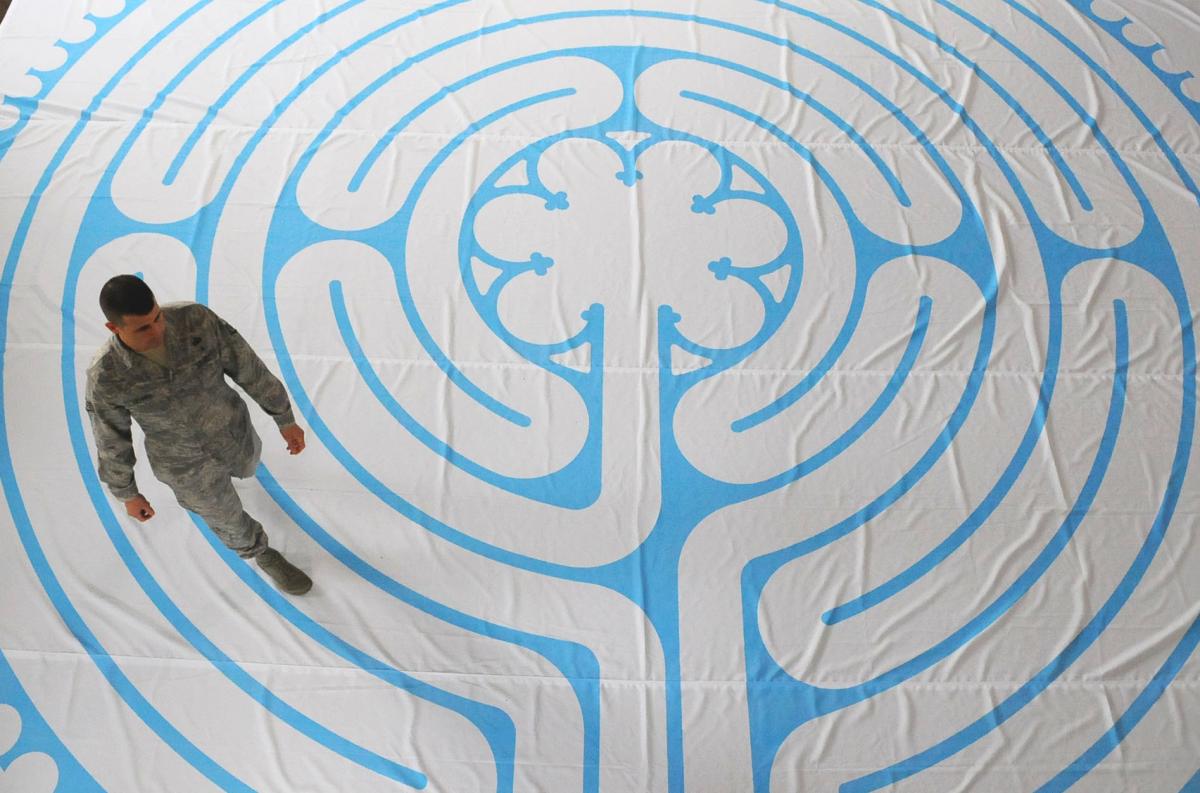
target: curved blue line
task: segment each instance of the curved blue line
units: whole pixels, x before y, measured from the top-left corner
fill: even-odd
[[[466,376],[434,342],[420,318],[407,289],[397,288],[401,302],[412,329],[422,346],[443,373],[466,394],[495,415],[518,426],[525,427],[532,425],[529,417],[494,398]],[[373,91],[404,70],[439,51],[480,35],[475,33],[458,37],[414,56],[390,70],[344,105],[334,116],[301,157],[300,164],[289,181],[287,190],[294,192],[305,165],[329,136],[343,117],[364,100]],[[431,173],[473,132],[507,114],[534,104],[574,94],[576,89],[559,89],[514,103],[471,125],[452,140],[425,168],[413,189],[419,193]],[[535,54],[477,72],[447,88],[438,91],[401,119],[393,129],[401,129],[422,112],[459,87],[505,69],[547,58],[547,54]],[[355,190],[367,173],[363,165],[351,180],[350,190]],[[502,29],[510,25],[495,26]]]
[[[864,4],[877,9],[923,37],[931,41],[965,65],[1001,98],[1026,125],[1046,150],[1082,207],[1086,211],[1092,211],[1093,205],[1074,173],[1069,167],[1053,142],[1045,133],[1040,126],[1028,113],[1020,102],[974,61],[968,58],[944,39],[918,26],[906,17],[880,4],[874,0],[858,0]]]
[[[20,132],[26,127],[41,102],[60,81],[95,44],[146,1],[144,0],[125,0],[122,9],[112,16],[100,17],[91,12],[84,16],[96,26],[93,35],[84,41],[76,42],[56,41],[54,46],[66,52],[66,60],[54,69],[42,70],[29,69],[26,73],[40,80],[40,89],[35,95],[26,97],[0,97],[0,105],[7,105],[18,109],[19,117],[15,124],[0,131],[0,162],[7,155]]]
[[[917,314],[911,333],[901,358],[884,388],[871,405],[851,426],[821,449],[799,463],[791,469],[754,485],[741,486],[739,489],[765,493],[809,475],[839,455],[876,423],[892,404],[910,375],[924,343],[931,315],[933,300],[927,296],[919,298]]]
[[[293,363],[279,326],[278,311],[273,293],[264,293],[268,318],[268,328],[285,383],[302,415],[308,420],[313,430],[350,475],[381,501],[400,514],[421,526],[436,536],[483,557],[521,569],[569,580],[596,582],[595,568],[579,567],[549,562],[524,554],[506,550],[445,524],[416,507],[374,476],[341,442],[325,422],[306,392]]]
[[[864,306],[865,292],[861,285],[856,285],[849,312],[838,337],[816,368],[810,372],[795,386],[767,405],[731,423],[730,428],[733,432],[742,432],[768,421],[796,403],[818,382],[841,353],[852,337]],[[833,184],[832,178],[816,159],[812,152],[779,127],[757,115],[725,101],[687,90],[685,95],[692,100],[709,105],[742,118],[770,132],[813,166],[827,184]]]
[[[1200,102],[1184,93],[1182,86],[1185,80],[1193,74],[1189,71],[1179,72],[1170,72],[1158,65],[1153,57],[1156,52],[1165,48],[1159,43],[1148,45],[1139,45],[1130,40],[1123,30],[1131,21],[1128,16],[1118,20],[1107,20],[1094,12],[1092,0],[1067,0],[1078,12],[1086,16],[1095,24],[1105,31],[1143,63],[1175,96],[1185,111],[1200,123]]]
[[[363,0],[351,0],[315,18],[275,45],[232,82],[215,102],[208,109],[179,150],[169,166],[163,180],[164,186],[173,184],[191,152],[217,115],[242,87],[277,56],[320,25],[363,2]],[[200,58],[207,58],[228,36],[219,37],[201,54]],[[255,18],[280,0],[275,0],[250,15],[249,19]],[[184,72],[190,72],[196,65],[190,63]],[[164,90],[167,94],[177,86],[171,86]],[[236,31],[230,30],[230,36]]]
[[[400,297],[412,330],[432,359],[451,381],[488,410],[518,426],[525,427],[531,426],[532,422],[528,416],[504,404],[478,386],[463,373],[436,344],[421,320],[409,289],[399,289]],[[501,107],[478,121],[472,123],[449,142],[432,158],[414,184],[410,196],[419,195],[435,171],[471,135],[506,116],[525,108],[576,94],[574,87],[544,92]],[[501,68],[491,68],[471,76],[470,80],[481,79]],[[401,267],[407,282],[407,261]],[[410,205],[413,199],[409,198],[405,203]]]
[[[712,63],[747,75],[788,92],[793,97],[810,106],[850,138],[871,162],[888,185],[898,202],[905,207],[911,207],[911,200],[892,168],[884,162],[872,144],[868,141],[853,127],[824,104],[808,93],[798,89],[785,80],[774,78],[755,69],[722,59],[696,53],[689,54],[692,59],[702,62]],[[689,90],[682,90],[679,95],[684,98],[706,100],[711,98]]]
[[[1106,476],[1120,432],[1127,394],[1129,338],[1126,305],[1117,299],[1114,303],[1116,362],[1108,413],[1102,437],[1087,478],[1066,518],[1037,557],[1010,586],[975,618],[926,653],[931,653],[965,632],[975,635],[1001,615],[1030,590],[1067,546],[1087,514]],[[1099,617],[1107,611],[1107,603],[1105,608],[1044,668],[991,711],[968,726],[930,748],[896,764],[843,784],[840,788],[841,793],[863,793],[896,783],[924,770],[964,749],[998,727],[1041,693],[1084,652],[1106,627],[1108,621],[1098,624]]]
[[[269,0],[227,29],[184,65],[176,74],[156,95],[154,99],[143,111],[141,119],[135,129],[126,139],[126,145],[123,150],[127,150],[149,122],[156,111],[190,74],[204,62],[219,47],[273,8],[281,4],[285,0]],[[163,184],[170,185],[174,180],[177,169],[173,163]],[[206,115],[200,124],[207,125],[210,116]],[[210,108],[209,113],[214,116],[216,111]],[[199,126],[193,134],[198,138]],[[190,137],[185,147],[193,141]]]
[[[817,364],[786,392],[766,405],[730,423],[730,430],[737,433],[752,429],[775,418],[797,403],[822,381],[843,353],[853,337],[865,306],[865,284],[856,283],[847,313],[837,336]]]
[[[337,326],[352,361],[363,380],[381,405],[420,442],[432,451],[478,479],[512,491],[514,483],[529,482],[542,477],[530,477],[520,478],[501,475],[458,452],[450,445],[433,434],[409,413],[384,386],[362,347],[351,324],[346,306],[341,282],[334,281],[329,284],[330,297]]]
[[[1194,621],[1177,646],[1155,674],[1150,682],[1112,727],[1090,747],[1044,785],[1038,789],[1038,793],[1056,793],[1067,789],[1089,772],[1115,748],[1135,727],[1162,695],[1200,643],[1200,618]],[[1181,793],[1189,793],[1200,790],[1200,770],[1185,785]],[[1148,557],[1145,561],[1147,567],[1149,563]]]
[[[425,111],[455,91],[484,77],[517,66],[553,57],[550,51],[520,57],[479,71],[441,88],[408,111],[386,131],[363,158],[348,184],[349,192],[357,192],[371,169],[396,136]],[[334,123],[389,81],[414,65],[444,51],[472,40],[523,24],[523,20],[518,19],[484,28],[454,37],[408,58],[382,75],[362,90],[335,115]]]
[[[965,416],[978,393],[984,370],[974,365],[963,396],[947,424],[934,443],[904,475],[881,495],[849,517],[803,541],[757,558],[747,565],[744,576],[750,576],[756,583],[745,585],[754,595],[745,597],[746,609],[760,597],[765,579],[759,581],[758,570],[777,570],[789,561],[814,552],[845,536],[882,512],[916,484],[950,443],[965,420]],[[953,648],[947,649],[949,642],[958,637],[965,641],[964,628],[908,662],[861,685],[839,689],[811,686],[812,689],[834,692],[877,692],[895,684],[918,668],[932,662],[933,654],[943,648],[947,655]],[[747,613],[749,629],[754,630],[752,616]],[[985,354],[984,344],[977,355]],[[994,317],[987,321],[994,324]]]

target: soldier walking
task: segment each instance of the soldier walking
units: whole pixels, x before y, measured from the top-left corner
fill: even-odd
[[[159,307],[151,289],[136,275],[119,275],[108,280],[100,291],[100,305],[113,336],[101,348],[87,371],[86,403],[97,448],[99,476],[132,517],[144,523],[156,514],[135,482],[131,419],[135,419],[145,434],[145,447],[154,476],[171,488],[181,506],[199,515],[226,546],[243,558],[255,560],[281,590],[297,596],[310,590],[313,581],[270,546],[262,525],[245,512],[230,478],[252,477],[261,456],[261,444],[244,401],[225,379],[228,374],[276,423],[292,455],[305,449],[304,432],[295,422],[286,390],[239,333],[207,306],[184,301]]]

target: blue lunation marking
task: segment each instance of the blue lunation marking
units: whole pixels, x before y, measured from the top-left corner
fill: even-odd
[[[1190,71],[1178,72],[1169,72],[1159,66],[1154,57],[1155,53],[1164,48],[1158,43],[1144,45],[1136,44],[1125,35],[1124,28],[1133,22],[1128,16],[1112,21],[1104,19],[1093,10],[1094,0],[1066,0],[1070,5],[1112,36],[1117,41],[1139,59],[1175,96],[1181,106],[1200,124],[1200,102],[1185,93],[1182,86],[1185,81],[1194,75]],[[1004,0],[1008,4],[1018,8],[1024,15],[1031,16],[1029,11],[1012,3],[1011,0]],[[1045,28],[1050,29],[1040,18],[1035,20]],[[1057,31],[1053,31],[1056,36],[1062,36]],[[1158,130],[1154,129],[1154,134],[1158,135]]]
[[[21,730],[14,744],[0,754],[0,769],[7,769],[16,758],[27,753],[40,752],[52,757],[56,763],[58,774],[57,790],[84,793],[103,793],[103,789],[95,779],[66,747],[41,714],[21,684],[4,652],[0,650],[0,704],[7,704],[16,709],[21,719]]]
[[[1181,788],[1180,793],[1200,793],[1200,770],[1198,770],[1185,785]]]
[[[1120,97],[1171,163],[1173,169],[1200,204],[1200,190],[1187,168],[1182,163],[1177,154],[1165,141],[1161,132],[1141,108],[1111,75],[1084,51],[1060,32],[1023,6],[1011,0],[1003,0],[1006,4],[1043,29],[1068,49]],[[1193,100],[1184,106],[1200,121],[1200,104]],[[1119,41],[1136,54],[1138,49],[1122,36],[1116,35]],[[1077,8],[1091,4],[1086,0],[1067,0]],[[1157,66],[1152,66],[1155,73],[1161,73]],[[1103,21],[1093,15],[1095,21]],[[1144,61],[1150,61],[1147,56]]]
[[[55,46],[67,52],[63,64],[48,70],[29,69],[27,73],[41,81],[38,93],[28,97],[16,97],[2,96],[0,104],[16,107],[19,113],[18,119],[12,126],[0,131],[0,162],[4,159],[19,134],[28,124],[40,103],[61,80],[92,47],[110,31],[142,5],[146,0],[125,0],[120,12],[108,17],[99,17],[93,13],[87,13],[84,18],[95,25],[94,33],[83,41],[75,42],[56,41]]]
[[[276,44],[230,84],[217,100],[208,109],[173,159],[166,172],[163,181],[164,186],[173,184],[189,155],[218,114],[248,82],[276,57],[317,27],[359,4],[364,0],[350,0],[312,20]],[[203,52],[195,63],[196,65],[210,54],[224,40],[230,37],[235,31],[231,30],[228,35],[220,37],[213,46]],[[246,24],[276,3],[272,3],[264,6],[245,20]],[[181,73],[181,77],[191,71],[195,64],[189,64]],[[169,93],[177,86],[171,85],[163,93]]]

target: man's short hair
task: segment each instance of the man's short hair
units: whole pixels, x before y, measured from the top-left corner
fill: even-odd
[[[143,280],[134,275],[122,274],[109,279],[101,289],[99,299],[101,309],[108,321],[118,325],[123,325],[125,316],[133,315],[140,316],[148,314],[152,311],[156,301],[153,292]]]

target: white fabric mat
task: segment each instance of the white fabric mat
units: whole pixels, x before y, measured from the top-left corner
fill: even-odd
[[[1187,75],[1200,50],[1200,11],[1194,2],[1047,0],[389,0],[17,0],[0,28],[0,485],[0,789],[18,791],[703,791],[1200,790],[1200,539],[1197,512],[1195,308],[1200,291],[1200,81]],[[139,462],[139,482],[159,514],[139,525],[101,487],[82,401],[83,370],[107,334],[95,300],[101,283],[121,272],[142,273],[161,301],[201,300],[236,326],[287,384],[310,447],[292,458],[266,415],[254,413],[266,450],[256,477],[237,484],[248,511],[316,582],[311,594],[291,600],[220,545]]]

